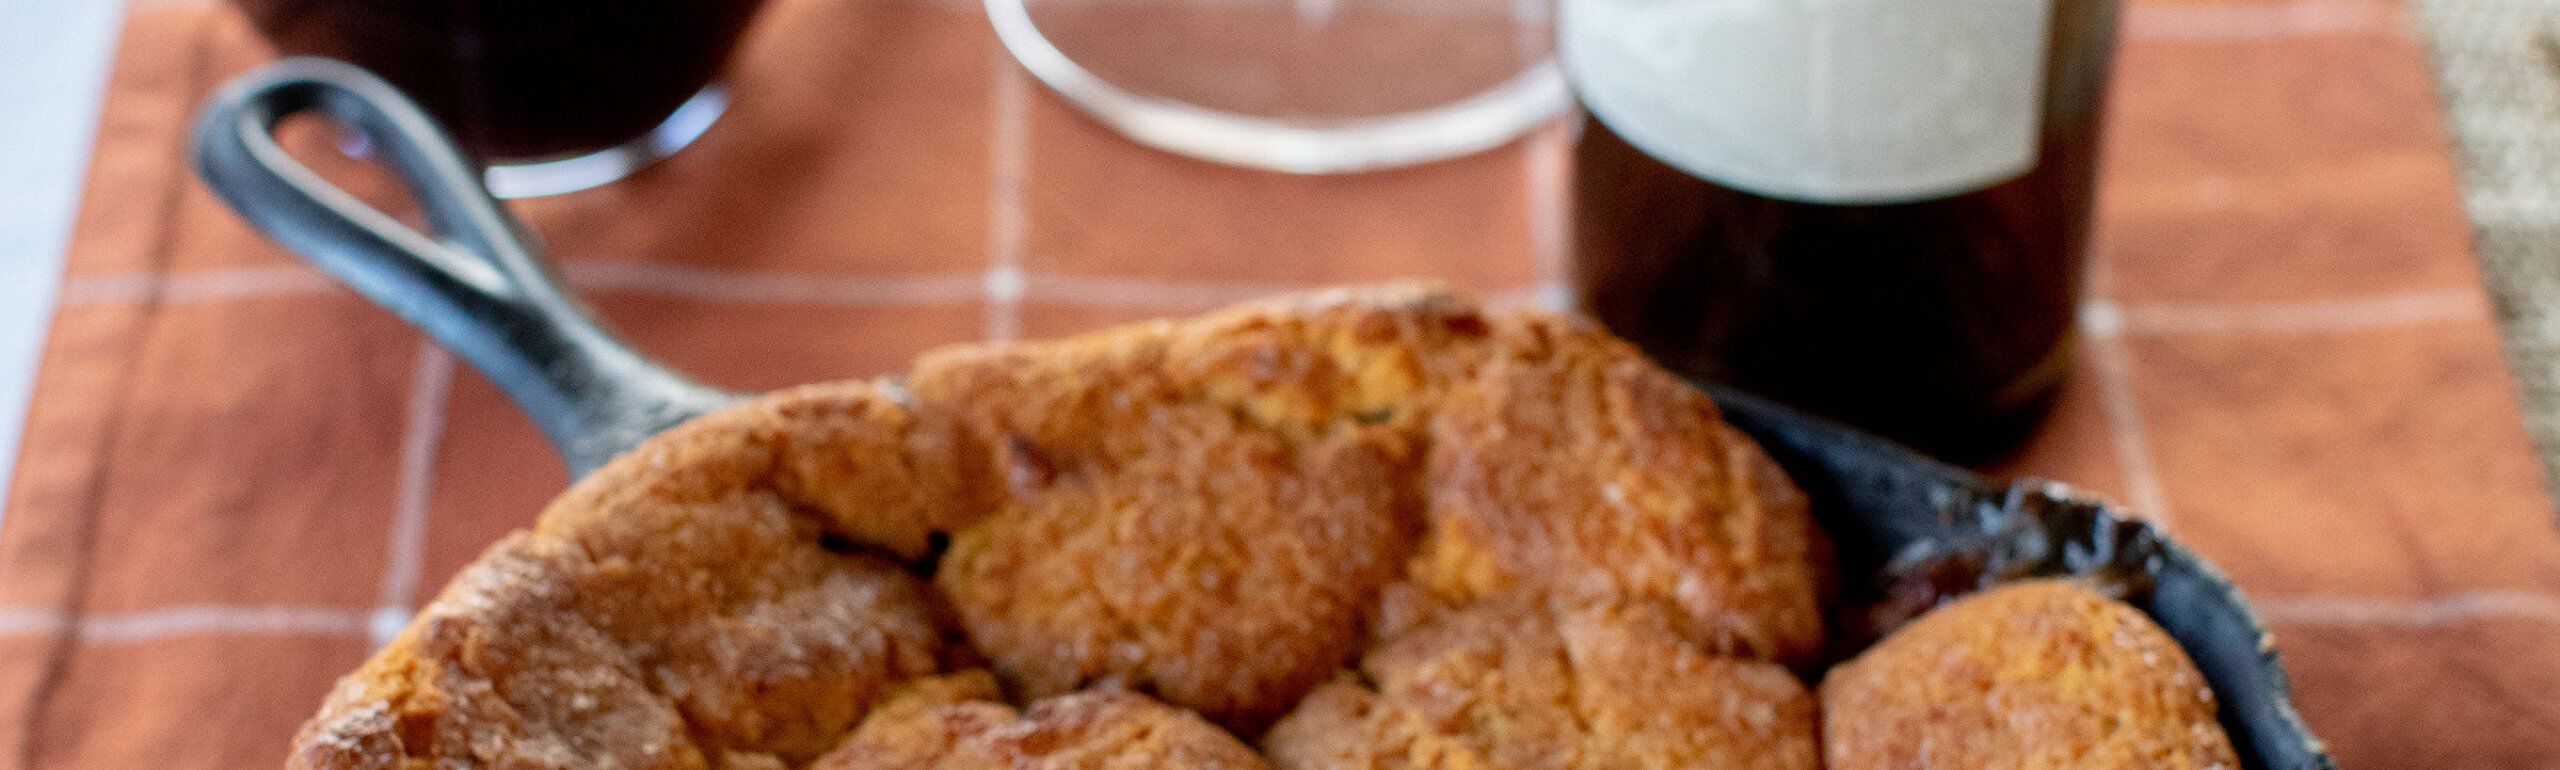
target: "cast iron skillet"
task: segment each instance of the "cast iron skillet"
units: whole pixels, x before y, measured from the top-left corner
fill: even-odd
[[[477,367],[537,423],[575,475],[584,475],[661,430],[742,398],[697,383],[650,361],[601,326],[567,293],[519,224],[479,186],[477,168],[430,117],[385,82],[351,65],[321,58],[284,59],[234,82],[214,96],[193,131],[196,168],[215,192],[258,228],[426,332]],[[1997,483],[1866,435],[1739,392],[1708,386],[1729,420],[1761,443],[1807,491],[1848,576],[1845,635],[1870,635],[1946,596],[2027,576],[2066,574],[2090,577],[2146,610],[2190,654],[2220,698],[2222,720],[2248,768],[2334,770],[2335,765],[2292,707],[2286,676],[2266,630],[2221,572],[2144,524],[2050,482]],[[360,134],[406,180],[425,212],[431,233],[419,233],[325,182],[282,150],[272,134],[281,119],[307,111],[323,113]]]

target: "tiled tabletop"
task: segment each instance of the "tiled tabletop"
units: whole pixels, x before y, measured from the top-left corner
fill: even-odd
[[[2475,273],[2427,78],[2402,8],[2384,0],[2133,0],[2122,48],[2082,359],[2051,424],[2008,470],[2060,478],[2128,501],[2229,571],[2275,625],[2307,715],[2348,767],[2549,765],[2559,761],[2560,542]],[[267,55],[235,16],[197,0],[157,0],[130,12],[0,546],[0,754],[33,768],[270,765],[320,692],[494,537],[525,522],[564,483],[556,459],[496,391],[401,325],[258,238],[185,174],[178,147],[196,99]],[[745,390],[899,370],[920,350],[949,341],[1054,335],[1313,285],[1435,275],[1508,304],[1561,297],[1569,125],[1478,156],[1392,173],[1315,180],[1232,171],[1134,148],[1042,93],[1005,58],[970,5],[942,0],[775,0],[739,70],[736,109],[696,147],[629,183],[518,206],[584,296],[646,350],[716,383]],[[359,195],[396,200],[379,176],[338,168]]]

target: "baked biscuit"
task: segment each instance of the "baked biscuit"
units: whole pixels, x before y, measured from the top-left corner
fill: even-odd
[[[1820,597],[1827,582],[1829,552],[1802,495],[1758,446],[1725,424],[1709,397],[1584,320],[1522,314],[1500,320],[1492,353],[1475,376],[1450,390],[1430,424],[1426,486],[1431,530],[1410,569],[1416,582],[1453,604],[1490,596],[1527,595],[1587,609],[1668,613],[1680,634],[1716,653],[1797,663],[1809,661],[1824,641]]]
[[[1282,770],[1337,770],[1347,768],[1507,768],[1513,770],[1601,770],[1607,768],[1730,768],[1742,770],[1811,770],[1819,765],[1813,697],[1787,670],[1773,663],[1708,656],[1660,624],[1625,623],[1603,616],[1570,614],[1559,620],[1533,602],[1491,601],[1428,620],[1367,654],[1360,667],[1366,681],[1346,676],[1317,690],[1266,734],[1261,744],[1274,765]]]
[[[957,533],[934,578],[973,642],[1008,683],[1028,697],[1060,695],[1103,680],[1119,681],[1248,732],[1266,724],[1357,652],[1378,587],[1396,578],[1421,524],[1413,483],[1420,416],[1447,381],[1467,371],[1462,355],[1486,328],[1473,307],[1438,293],[1409,289],[1290,298],[1243,307],[1185,323],[1142,324],[1059,341],[946,349],[923,358],[911,383],[924,405],[960,414],[996,452],[1003,497],[995,514]]]
[[[2178,645],[2140,611],[2067,580],[2035,580],[1994,588],[1931,611],[1830,672],[1821,687],[1826,763],[1831,770],[1931,767],[2016,770],[2076,768],[2083,770],[2238,770],[2239,761],[2217,721],[2214,693]]]
[[[924,357],[909,382],[819,384],[764,396],[671,429],[588,477],[468,568],[396,639],[341,684],[297,739],[290,766],[306,768],[466,767],[780,770],[885,768],[1258,767],[1263,762],[1216,723],[1259,738],[1279,768],[1392,766],[1812,768],[1820,758],[1813,699],[1782,665],[1806,663],[1820,646],[1828,551],[1797,490],[1700,393],[1584,321],[1531,313],[1486,316],[1471,303],[1428,288],[1397,287],[1295,295],[1183,321],[1141,324],[1053,342],[953,347]],[[1937,612],[1833,674],[1823,690],[1835,769],[1924,761],[2026,768],[2057,757],[2095,767],[2209,765],[2231,756],[2194,668],[2136,612],[2064,588],[1999,592]]]
[[[1093,770],[1128,768],[1196,768],[1200,770],[1262,770],[1264,761],[1236,739],[1193,714],[1132,693],[1114,690],[1086,691],[1040,701],[1021,714],[999,701],[993,679],[981,670],[918,682],[889,699],[835,750],[811,765],[812,770]]]
[[[397,639],[335,689],[319,715],[302,729],[289,765],[311,768],[450,766],[690,768],[774,759],[796,764],[818,755],[858,720],[889,684],[933,671],[940,644],[920,581],[901,566],[877,556],[828,548],[827,540],[854,543],[860,529],[840,526],[861,511],[832,510],[782,492],[774,460],[795,425],[832,420],[881,420],[871,433],[896,438],[909,424],[887,419],[904,410],[866,385],[840,385],[787,393],[688,422],[595,473],[549,507],[534,530],[505,538],[459,576]],[[886,439],[873,447],[850,441],[829,452],[900,452],[903,463],[931,455]],[[878,512],[882,522],[933,510],[928,507]],[[932,484],[882,475],[877,484]]]

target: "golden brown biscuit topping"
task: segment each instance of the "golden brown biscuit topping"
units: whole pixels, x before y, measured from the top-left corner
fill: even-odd
[[[1793,662],[1807,661],[1823,643],[1822,617],[1817,600],[1830,558],[1802,496],[1757,446],[1726,425],[1706,395],[1646,360],[1633,347],[1570,319],[1530,316],[1500,322],[1494,353],[1476,375],[1451,388],[1430,428],[1427,488],[1431,533],[1411,569],[1419,583],[1452,602],[1507,595],[1540,596],[1583,608],[1640,607],[1668,612],[1682,635],[1717,652]]]
[[[2119,770],[2237,770],[2240,763],[2216,719],[2214,695],[2177,644],[2140,612],[2068,580],[2036,580],[1989,589],[1928,613],[1850,661],[1832,669],[1821,686],[1827,765],[1833,770],[1928,767]]]
[[[1347,677],[1316,690],[1263,738],[1263,748],[1280,770],[1328,770],[1338,768],[1513,768],[1517,770],[1601,770],[1611,768],[1731,768],[1751,770],[1811,770],[1818,765],[1814,701],[1792,674],[1774,663],[1706,655],[1659,624],[1636,624],[1600,612],[1553,615],[1536,603],[1497,600],[1435,617],[1368,653],[1360,668],[1366,682]]]
[[[817,385],[770,394],[674,428],[590,476],[463,572],[405,633],[344,681],[298,738],[291,765],[306,768],[979,768],[1262,767],[1238,735],[1259,738],[1278,768],[1401,766],[1547,768],[1816,766],[1815,701],[1783,664],[1807,665],[1824,639],[1821,603],[1831,563],[1800,492],[1698,392],[1582,320],[1532,313],[1492,314],[1435,289],[1394,287],[1281,297],[1185,321],[1142,324],[1051,342],[958,346],[924,356],[909,381]],[[1857,673],[1925,669],[1892,651],[1937,643],[1888,641],[1826,684],[1834,768],[1921,726],[1898,707],[1908,696]],[[2145,693],[2159,681],[2196,685],[2183,656],[2104,686],[2071,693]],[[2114,734],[2054,726],[2032,734],[2107,748]],[[2096,611],[2050,615],[2048,626],[2089,623],[2131,624]],[[2108,715],[2054,707],[2056,725]],[[1838,720],[1871,711],[1873,736]],[[2063,666],[2020,675],[2081,676]]]
[[[981,670],[916,682],[878,708],[843,744],[811,766],[813,770],[1098,770],[1122,768],[1198,768],[1202,770],[1264,770],[1262,759],[1227,733],[1192,714],[1122,690],[1094,690],[1038,701],[1021,713],[1000,701],[993,679]]]
[[[1377,588],[1396,577],[1421,525],[1414,484],[1420,414],[1435,392],[1470,368],[1455,352],[1481,344],[1485,323],[1474,309],[1439,295],[1415,293],[1291,299],[1247,307],[1181,324],[1148,325],[1054,342],[954,348],[924,358],[911,383],[924,406],[959,414],[995,452],[1002,477],[995,513],[958,533],[935,578],[975,645],[1008,682],[1033,698],[1063,694],[1102,679],[1122,681],[1233,726],[1255,730],[1356,654]]]

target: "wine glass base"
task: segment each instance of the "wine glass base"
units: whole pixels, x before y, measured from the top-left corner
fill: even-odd
[[[616,182],[694,143],[726,112],[730,99],[724,86],[716,83],[702,89],[670,113],[658,126],[620,145],[580,155],[529,162],[494,161],[484,171],[484,183],[494,196],[503,200],[552,196],[590,189]]]
[[[1237,166],[1297,174],[1335,174],[1396,168],[1456,157],[1497,147],[1566,112],[1572,101],[1561,70],[1551,56],[1482,91],[1448,103],[1412,111],[1325,120],[1295,120],[1225,111],[1124,87],[1076,62],[1045,34],[1031,16],[1027,0],[983,0],[999,41],[1028,72],[1085,113],[1140,144],[1184,156]]]

